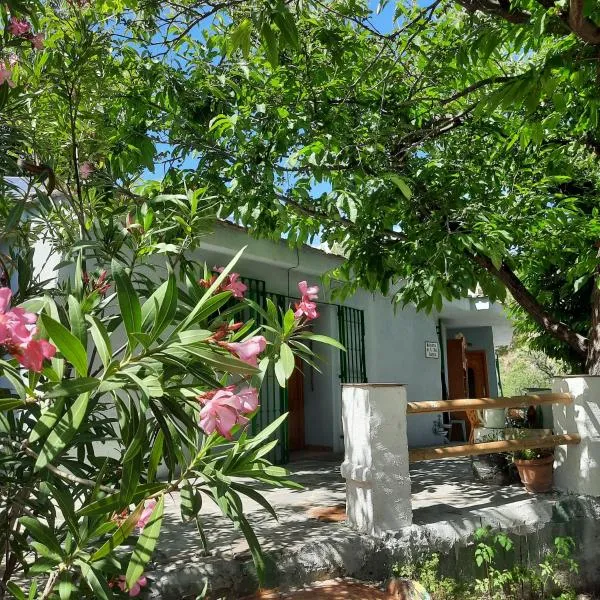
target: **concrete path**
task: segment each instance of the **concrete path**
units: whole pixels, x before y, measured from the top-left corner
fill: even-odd
[[[331,576],[339,566],[355,563],[357,570],[364,558],[358,551],[353,556],[353,549],[376,543],[348,528],[345,523],[329,523],[311,517],[311,513],[330,507],[343,507],[345,502],[345,484],[339,472],[340,459],[334,461],[306,460],[289,464],[293,479],[305,487],[302,491],[262,488],[263,494],[276,510],[279,520],[275,521],[255,502],[245,499],[244,506],[249,520],[264,550],[276,556],[275,570],[288,569],[290,582],[297,584],[313,579],[315,570]],[[208,578],[213,586],[226,588],[246,573],[250,555],[244,538],[210,501],[205,501],[201,513],[209,545],[209,556],[204,553],[199,535],[193,525],[182,523],[179,513],[179,498],[174,494],[166,503],[165,523],[154,561],[159,582],[160,598],[184,598],[186,590],[204,577]],[[414,525],[426,527],[436,524],[428,535],[434,536],[440,521],[451,523],[450,538],[470,535],[482,519],[498,523],[507,522],[506,513],[527,514],[523,504],[531,503],[531,498],[521,486],[497,487],[473,481],[468,459],[422,462],[411,466]],[[167,591],[176,583],[181,585],[177,590]]]

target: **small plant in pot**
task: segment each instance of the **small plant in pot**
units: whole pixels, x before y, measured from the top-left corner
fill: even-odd
[[[524,449],[513,452],[513,461],[518,471],[521,480],[528,492],[535,493],[542,493],[551,492],[553,485],[553,474],[554,452],[553,448],[537,448],[533,449]]]

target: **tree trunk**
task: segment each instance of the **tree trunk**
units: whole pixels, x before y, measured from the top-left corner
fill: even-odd
[[[591,296],[591,325],[588,338],[589,340],[586,361],[586,368],[587,374],[594,375],[600,375],[600,287],[600,274],[596,274],[594,284]]]
[[[487,271],[496,277],[504,284],[515,300],[530,316],[538,324],[557,339],[567,344],[585,360],[590,354],[588,339],[574,331],[570,326],[556,319],[541,305],[504,261],[499,268],[494,265],[488,256],[468,253],[468,256]],[[600,291],[596,288],[598,298],[594,298],[598,311],[596,323],[600,327]],[[596,330],[598,337],[598,346],[596,353],[600,361],[600,330],[597,326]]]

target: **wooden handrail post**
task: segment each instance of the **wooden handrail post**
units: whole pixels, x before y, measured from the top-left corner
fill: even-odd
[[[379,536],[412,524],[411,492],[408,453],[406,408],[407,402],[405,386],[378,384],[344,384],[342,388],[342,412],[344,433],[345,459],[341,467],[342,476],[346,479],[346,507],[348,520],[351,525],[364,533]]]

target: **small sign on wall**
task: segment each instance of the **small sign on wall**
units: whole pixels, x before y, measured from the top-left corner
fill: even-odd
[[[425,354],[426,358],[430,358],[437,359],[439,358],[439,346],[438,342],[426,341],[425,344]]]

